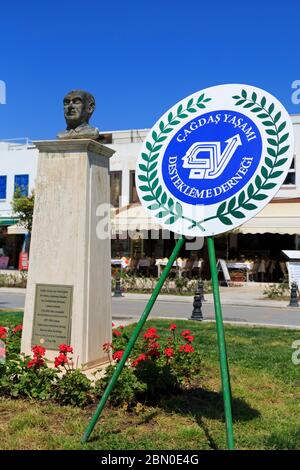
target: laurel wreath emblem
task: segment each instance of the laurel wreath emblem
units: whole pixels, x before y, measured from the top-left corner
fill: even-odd
[[[208,220],[217,219],[223,224],[227,226],[233,225],[233,219],[242,219],[246,217],[245,211],[251,211],[257,209],[256,201],[260,201],[268,198],[268,191],[277,185],[276,181],[284,172],[280,169],[289,159],[283,156],[289,150],[289,145],[284,145],[289,136],[288,132],[284,133],[286,126],[286,121],[281,120],[281,111],[277,111],[274,103],[268,103],[264,96],[259,100],[255,92],[248,96],[246,90],[242,89],[240,94],[232,97],[236,105],[248,109],[260,119],[267,135],[267,153],[264,157],[264,162],[253,183],[249,184],[246,189],[241,191],[238,197],[234,196],[230,199],[221,203],[213,216],[197,221],[184,216],[182,205],[168,196],[159,183],[157,167],[158,163],[159,151],[162,147],[162,142],[167,139],[167,134],[171,132],[176,125],[180,124],[181,120],[196,112],[198,108],[206,108],[205,103],[209,102],[212,98],[206,98],[202,93],[195,102],[193,98],[189,100],[185,109],[180,103],[174,116],[171,111],[168,115],[166,123],[161,120],[159,124],[160,132],[152,131],[151,138],[146,141],[146,147],[149,153],[142,152],[141,156],[145,163],[138,164],[142,174],[137,175],[141,183],[139,189],[143,193],[142,199],[149,204],[148,209],[155,211],[157,210],[156,217],[164,220],[164,224],[172,224],[179,219],[184,219],[191,224],[189,228],[197,227],[205,233],[204,225]]]

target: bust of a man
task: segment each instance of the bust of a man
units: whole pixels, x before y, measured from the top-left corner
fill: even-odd
[[[99,136],[99,129],[93,127],[89,124],[89,120],[93,113],[95,108],[95,98],[89,93],[82,90],[73,90],[66,95],[63,102],[64,106],[64,114],[67,126],[66,130],[61,132],[57,135],[58,139],[76,139],[81,138],[98,140]]]

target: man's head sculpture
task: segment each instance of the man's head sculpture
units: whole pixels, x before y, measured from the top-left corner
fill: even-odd
[[[73,90],[66,95],[63,102],[64,106],[64,114],[67,126],[66,130],[59,133],[57,137],[60,139],[88,138],[96,140],[99,138],[99,130],[89,125],[89,120],[93,113],[95,108],[95,98],[89,93],[82,90]]]

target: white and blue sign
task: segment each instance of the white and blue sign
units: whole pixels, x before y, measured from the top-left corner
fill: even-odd
[[[137,163],[137,186],[141,202],[151,215],[159,220],[161,225],[177,233],[194,236],[206,236],[224,232],[236,227],[253,217],[266,205],[279,189],[289,169],[293,154],[293,131],[289,115],[277,99],[265,91],[248,85],[221,85],[203,90],[190,96],[178,103],[163,115],[149,133]]]

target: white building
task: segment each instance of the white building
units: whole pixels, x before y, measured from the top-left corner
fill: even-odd
[[[224,257],[231,257],[242,251],[249,256],[253,253],[273,252],[277,254],[283,249],[289,249],[300,248],[298,241],[300,237],[300,115],[292,115],[295,135],[295,157],[285,182],[272,202],[255,217],[246,223],[230,236],[216,237],[216,250]],[[142,252],[155,256],[168,256],[173,245],[173,234],[170,234],[170,240],[153,239],[143,240],[139,237],[128,238],[122,223],[122,215],[126,214],[135,226],[141,230],[147,228],[158,230],[159,226],[154,222],[150,220],[138,201],[135,182],[135,171],[136,161],[142,144],[148,133],[148,129],[114,131],[103,133],[106,145],[117,151],[110,160],[111,202],[115,209],[113,213],[113,222],[118,221],[117,228],[120,233],[112,243],[113,256],[120,255],[138,255]],[[34,187],[37,165],[38,152],[34,145],[27,142],[20,143],[0,142],[0,246],[5,252],[4,242],[9,245],[9,236],[5,231],[9,225],[14,223],[13,216],[10,205],[15,188],[21,183],[22,190],[30,192]],[[260,233],[261,237],[253,236]]]

